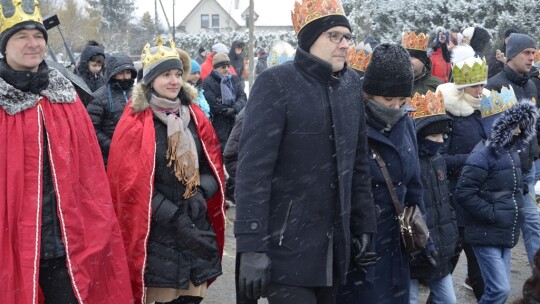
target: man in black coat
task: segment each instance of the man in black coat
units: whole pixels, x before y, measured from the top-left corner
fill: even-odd
[[[536,49],[536,45],[534,41],[530,36],[524,34],[514,33],[509,36],[506,48],[506,55],[507,63],[503,70],[493,77],[489,79],[485,88],[500,92],[503,86],[507,87],[511,86],[518,100],[525,99],[529,99],[535,103],[538,99],[538,93],[535,85],[530,78],[530,74],[531,68],[534,62],[534,56]],[[530,265],[533,265],[533,258],[540,245],[540,217],[538,213],[534,196],[535,175],[534,160],[538,155],[538,138],[534,137],[526,146],[521,149],[519,153],[524,186],[523,195],[524,205],[520,212],[524,218],[522,225],[522,230],[524,242]]]
[[[299,43],[294,60],[269,69],[261,73],[250,94],[246,109],[240,143],[236,183],[236,219],[234,228],[240,260],[239,273],[239,288],[251,298],[268,297],[269,304],[284,303],[335,303],[337,284],[344,281],[351,265],[363,267],[374,262],[366,252],[370,245],[372,235],[376,230],[376,217],[371,188],[364,106],[358,74],[344,64],[351,37],[350,26],[340,4],[334,9],[341,14],[320,12],[315,19],[303,18],[297,14],[306,9],[306,1],[295,8],[292,19],[301,21],[295,25]]]
[[[134,64],[130,57],[123,55],[108,56],[106,63],[107,69],[107,84],[99,89],[94,93],[95,99],[86,107],[94,126],[105,164],[106,166],[111,140],[116,126],[123,112],[125,106],[131,95],[131,90],[134,84],[137,74]]]

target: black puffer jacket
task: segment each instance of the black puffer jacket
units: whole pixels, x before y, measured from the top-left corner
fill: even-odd
[[[130,70],[132,75],[133,81],[136,77],[137,73],[132,60],[128,56],[122,55],[112,56],[107,58],[107,73],[106,78],[108,82],[105,86],[103,86],[94,93],[95,99],[86,107],[94,126],[105,164],[107,164],[107,160],[112,136],[126,104],[131,96],[131,87],[124,91],[117,82],[111,81],[114,75],[126,70]]]
[[[180,213],[186,212],[186,201],[183,197],[185,186],[179,182],[175,175],[174,168],[168,166],[166,155],[168,145],[167,126],[158,119],[154,117],[154,124],[156,131],[156,139],[155,194],[152,202],[153,216],[147,250],[148,256],[145,272],[145,284],[150,287],[187,288],[190,280],[197,286],[222,274],[217,244],[213,236],[207,237],[208,241],[215,245],[215,256],[209,260],[200,259],[190,248],[185,247],[181,239],[177,237],[176,229],[172,222],[163,222],[162,218],[170,218],[166,205],[176,207]],[[218,184],[204,155],[200,139],[192,119],[189,124],[189,128],[194,138],[199,158],[199,170],[201,178],[200,190],[206,199],[213,196],[218,191]],[[212,232],[213,230],[206,212],[201,212],[197,218],[190,217],[195,227],[203,231]],[[154,207],[162,205],[157,212]],[[160,211],[167,214],[163,217],[159,213]]]
[[[243,89],[242,82],[238,76],[232,75],[232,82],[234,89],[234,96],[235,98],[232,106],[222,105],[221,83],[221,79],[217,76],[215,71],[212,71],[208,77],[203,82],[204,95],[210,107],[212,118],[212,124],[216,131],[222,150],[222,152],[234,125],[236,115],[243,109],[247,102],[247,97]],[[234,109],[233,114],[226,114],[227,109]]]
[[[228,55],[230,60],[230,62],[235,71],[237,76],[242,79],[242,74],[244,70],[244,57],[242,56],[243,52],[239,55],[236,54],[236,47],[240,47],[244,48],[245,44],[242,41],[238,40],[234,40],[232,44]]]
[[[521,142],[525,142],[534,137],[536,120],[538,114],[535,106],[530,103],[523,102],[502,113],[500,118],[494,123],[491,135],[485,145],[476,148],[469,157],[460,177],[454,194],[465,211],[465,240],[473,245],[511,248],[515,246],[518,240],[522,218],[520,210],[523,206],[522,183],[522,176],[519,157],[516,150]],[[522,132],[518,138],[512,134],[516,124],[518,124]]]
[[[104,56],[104,50],[98,46],[89,45],[85,48],[81,54],[79,63],[77,67],[78,75],[83,79],[90,89],[94,92],[106,83],[105,79],[101,75],[101,73],[95,74],[90,72],[88,66],[88,62],[90,58],[96,55],[100,55]]]

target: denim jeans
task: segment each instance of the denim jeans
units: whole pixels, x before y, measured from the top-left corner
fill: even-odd
[[[455,304],[457,300],[453,286],[452,275],[448,274],[447,276],[437,279],[427,279],[426,282],[427,282],[431,292],[431,304]],[[417,279],[411,279],[410,284],[410,304],[419,304],[419,296],[418,286],[419,284]]]
[[[535,183],[535,167],[533,166],[529,174],[523,177],[523,183],[528,185],[529,194],[523,196],[523,200],[524,204],[521,212],[524,220],[521,225],[522,235],[523,233],[523,239],[529,262],[532,272],[533,259],[536,252],[540,247],[540,217],[536,203],[534,187]]]
[[[478,303],[481,304],[487,303],[492,304],[504,304],[506,301],[510,293],[510,277],[511,249],[509,248],[498,247],[476,246],[472,245],[475,254],[483,276],[485,288],[483,296]]]

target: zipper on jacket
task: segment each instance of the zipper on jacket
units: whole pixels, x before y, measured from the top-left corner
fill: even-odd
[[[284,223],[280,232],[279,242],[279,246],[282,246],[282,242],[284,237],[285,230],[286,231],[288,219],[289,218],[292,207],[293,201],[291,200],[289,204],[289,206],[286,215]]]

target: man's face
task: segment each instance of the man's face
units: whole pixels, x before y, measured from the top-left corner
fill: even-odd
[[[424,63],[415,57],[410,57],[411,66],[412,66],[415,78],[422,74],[424,67]]]
[[[200,78],[200,72],[194,72],[196,73],[192,73],[189,75],[188,82],[192,84],[196,84]]]
[[[507,64],[509,67],[517,73],[522,75],[529,74],[531,67],[534,63],[534,55],[536,50],[533,48],[527,48],[509,60]]]
[[[351,37],[351,31],[347,28],[342,26],[338,26],[329,29],[321,34],[311,47],[309,51],[311,54],[331,64],[333,73],[343,69],[347,56],[347,52],[349,47],[349,43],[345,37]]]
[[[88,63],[89,71],[94,74],[98,74],[100,72],[102,68],[102,64],[100,62],[96,61],[89,61]]]
[[[217,73],[224,77],[225,76],[227,76],[230,72],[229,70],[230,64],[226,64],[218,67],[214,69]]]
[[[24,29],[17,32],[8,39],[6,46],[5,55],[7,64],[13,69],[17,71],[31,71],[36,72],[45,55],[45,51],[46,43],[45,38],[42,32],[36,29]]]
[[[130,70],[124,70],[114,75],[113,78],[119,80],[130,80],[132,76],[132,74]]]

